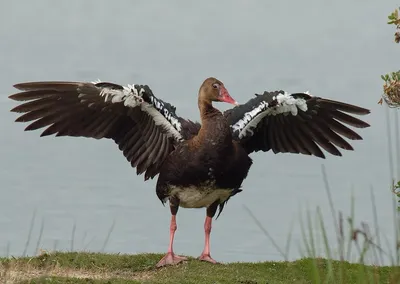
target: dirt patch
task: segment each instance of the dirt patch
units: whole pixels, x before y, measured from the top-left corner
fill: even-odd
[[[124,271],[118,272],[92,271],[81,269],[82,270],[75,269],[56,267],[49,269],[40,269],[32,267],[28,265],[18,266],[12,266],[6,267],[0,265],[0,283],[5,283],[9,284],[16,283],[25,280],[42,277],[64,277],[86,279],[105,279],[105,280],[114,278],[134,280],[148,280],[152,278],[155,273],[150,271],[131,273]]]

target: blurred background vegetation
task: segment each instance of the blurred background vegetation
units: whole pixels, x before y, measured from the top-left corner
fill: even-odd
[[[384,88],[383,100],[391,107],[400,107],[400,70],[393,72],[380,76],[384,81],[383,90]],[[395,25],[396,29],[394,36],[394,41],[399,44],[400,40],[400,26],[399,9],[397,9],[388,16],[388,25]],[[382,103],[382,98],[379,102]]]
[[[400,108],[400,70],[397,71],[394,71],[387,74],[380,75],[384,82],[383,87],[383,94],[378,104],[382,104],[384,100],[390,108]],[[388,25],[394,25],[395,27],[394,39],[395,43],[400,43],[400,24],[399,9],[394,10],[388,17]],[[396,181],[398,182],[393,185],[393,192],[397,195],[398,201],[398,209],[400,212],[400,181]],[[397,147],[400,145],[396,145]],[[400,167],[400,165],[396,166]],[[399,149],[396,150],[399,151]]]

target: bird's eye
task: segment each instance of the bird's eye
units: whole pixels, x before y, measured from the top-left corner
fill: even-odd
[[[216,83],[215,83],[211,86],[215,89],[218,89],[219,85]]]

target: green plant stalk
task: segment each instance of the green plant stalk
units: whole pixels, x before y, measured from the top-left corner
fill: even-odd
[[[328,266],[328,270],[327,281],[332,281],[332,283],[335,283],[334,275],[333,273],[332,256],[331,254],[329,242],[326,233],[326,231],[322,215],[319,205],[317,208],[317,214],[319,221],[320,228],[322,232],[325,249],[328,258],[327,260]]]

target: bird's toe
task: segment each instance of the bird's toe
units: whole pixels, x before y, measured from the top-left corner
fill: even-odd
[[[187,257],[176,255],[173,253],[168,253],[157,263],[156,267],[161,267],[169,265],[175,265],[183,261],[187,260]]]
[[[210,255],[211,254],[202,254],[198,259],[202,261],[205,261],[215,264],[219,263],[213,259]]]

